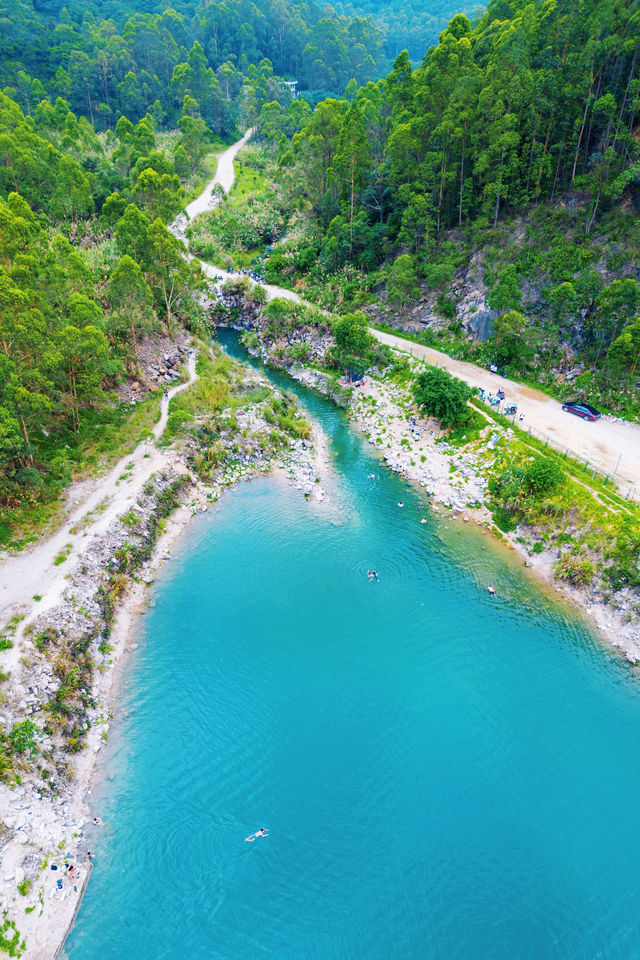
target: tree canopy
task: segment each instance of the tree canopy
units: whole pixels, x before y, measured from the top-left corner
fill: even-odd
[[[453,376],[445,370],[437,367],[429,367],[418,376],[413,385],[413,392],[416,402],[427,415],[438,420],[443,427],[455,426],[465,422],[469,417],[471,412],[467,402],[475,391],[461,380]]]

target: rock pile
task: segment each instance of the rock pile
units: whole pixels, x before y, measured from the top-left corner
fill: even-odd
[[[146,373],[151,380],[160,383],[170,383],[174,380],[179,379],[180,375],[176,368],[184,357],[184,349],[179,346],[171,353],[165,353],[160,357],[153,361],[146,369]]]

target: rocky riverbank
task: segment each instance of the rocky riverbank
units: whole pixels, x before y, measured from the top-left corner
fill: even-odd
[[[168,446],[155,451],[158,466],[133,498],[123,473],[121,490],[104,490],[106,504],[109,495],[122,505],[103,531],[95,529],[96,516],[86,515],[87,544],[68,571],[59,601],[31,620],[20,636],[20,614],[4,627],[10,643],[11,674],[3,682],[0,721],[16,748],[12,757],[5,757],[5,778],[0,784],[0,897],[5,915],[0,923],[0,947],[28,960],[52,960],[74,918],[92,865],[86,857],[100,828],[91,804],[91,780],[108,734],[114,676],[131,648],[131,630],[138,612],[145,607],[145,592],[186,524],[218,499],[227,487],[275,469],[307,497],[321,502],[325,495],[320,475],[325,476],[326,440],[297,414],[295,424],[304,436],[288,436],[273,419],[272,408],[282,398],[262,375],[233,363],[228,374],[233,384],[234,423],[216,432],[214,466],[207,465],[206,479],[202,479],[202,462],[211,447],[207,416],[196,417]]]
[[[318,368],[332,342],[323,329],[314,337],[313,328],[305,327],[287,331],[286,337],[279,340],[271,335],[260,309],[251,304],[239,311],[233,299],[230,305],[239,317],[247,349],[264,361],[285,370],[293,378],[328,397],[345,408],[353,421],[371,442],[381,450],[388,467],[425,490],[434,509],[444,514],[480,524],[499,537],[522,556],[525,566],[582,610],[611,645],[621,650],[631,663],[640,663],[640,630],[636,613],[639,599],[637,588],[621,588],[610,594],[601,583],[577,584],[557,579],[556,566],[565,554],[558,544],[546,545],[536,529],[520,526],[509,532],[498,531],[489,508],[489,482],[492,455],[498,447],[507,448],[516,431],[489,418],[486,426],[474,444],[452,444],[436,422],[420,417],[407,384],[422,368],[421,362],[410,357],[403,358],[412,375],[404,385],[382,371],[371,371],[359,387],[343,387],[336,379]],[[291,355],[299,343],[306,343],[312,363],[295,362]]]

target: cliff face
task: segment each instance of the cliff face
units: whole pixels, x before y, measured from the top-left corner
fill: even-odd
[[[498,311],[491,310],[488,303],[489,288],[484,281],[483,258],[482,251],[477,251],[465,267],[456,273],[451,283],[444,301],[442,291],[433,290],[421,285],[419,298],[400,304],[391,302],[383,290],[379,302],[363,309],[373,322],[383,322],[396,329],[411,333],[419,333],[429,330],[436,334],[455,324],[460,324],[462,332],[483,341],[488,339],[492,331],[491,321],[498,315]]]
[[[638,313],[638,282],[640,275],[636,218],[625,208],[610,214],[596,235],[584,235],[584,203],[577,195],[551,205],[533,207],[523,216],[503,222],[494,230],[485,230],[466,237],[459,231],[450,231],[415,270],[427,278],[418,284],[419,294],[394,303],[383,283],[377,285],[377,300],[364,308],[372,322],[383,322],[393,328],[443,342],[448,352],[455,352],[456,345],[487,342],[494,330],[494,321],[503,310],[515,309],[522,313],[530,333],[528,338],[536,353],[533,363],[537,371],[545,368],[550,382],[601,364],[611,342]],[[510,283],[505,283],[505,274],[510,272]]]

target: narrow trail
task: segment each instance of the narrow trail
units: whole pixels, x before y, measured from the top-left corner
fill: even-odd
[[[104,534],[112,521],[134,505],[149,477],[168,463],[167,454],[150,441],[144,441],[130,454],[122,458],[104,475],[74,484],[69,491],[67,502],[72,508],[53,535],[16,555],[5,558],[0,564],[0,625],[16,614],[25,614],[18,636],[32,618],[52,607],[61,599],[67,584],[65,575],[86,551],[94,538]],[[187,360],[188,381],[171,388],[162,403],[160,418],[152,430],[155,441],[161,437],[166,427],[170,399],[190,386],[198,379],[195,353],[190,353]],[[56,563],[56,559],[64,555],[66,560]],[[18,643],[10,653],[18,654]],[[41,600],[34,602],[34,596],[40,596]]]
[[[253,129],[249,129],[242,138],[222,153],[217,155],[217,166],[216,173],[212,180],[208,182],[201,194],[185,208],[188,220],[192,220],[199,214],[210,208],[212,201],[212,192],[216,186],[220,186],[227,194],[231,189],[235,178],[234,161],[236,154],[250,139]]]
[[[634,497],[640,496],[640,425],[604,419],[591,423],[563,411],[562,404],[539,391],[514,381],[508,380],[474,364],[457,360],[443,353],[373,328],[369,330],[380,342],[424,360],[430,364],[442,367],[471,385],[495,393],[502,387],[509,401],[517,403],[519,414],[525,414],[522,426],[560,450],[588,463],[600,473],[611,475],[620,486],[623,496],[629,489]],[[200,198],[188,206],[187,213],[190,220],[208,208],[212,188],[219,184],[228,194],[234,182],[233,160],[238,152],[247,142],[252,131],[248,131],[243,138],[219,156],[217,173]],[[265,290],[268,299],[281,298],[319,309],[290,290],[262,282],[257,284]],[[199,260],[203,272],[219,284],[237,276]]]
[[[196,371],[196,362],[197,358],[195,353],[191,352],[188,357],[187,366],[189,377],[188,381],[171,388],[166,394],[162,402],[160,418],[154,426],[152,431],[156,439],[160,439],[165,430],[168,418],[169,403],[172,398],[189,387],[198,380],[198,375]]]
[[[219,186],[227,194],[231,191],[235,178],[234,160],[238,152],[249,141],[254,129],[249,129],[242,138],[217,157],[217,167],[215,176],[205,187],[202,193],[185,208],[186,220],[183,213],[168,228],[188,246],[185,234],[186,225],[200,214],[216,206],[212,197],[215,187]],[[237,279],[238,275],[198,259],[199,264],[204,274],[218,286],[230,279]],[[268,299],[281,298],[300,303],[305,302],[293,291],[270,284],[260,283],[267,295]],[[188,253],[189,259],[196,259],[192,255]]]

